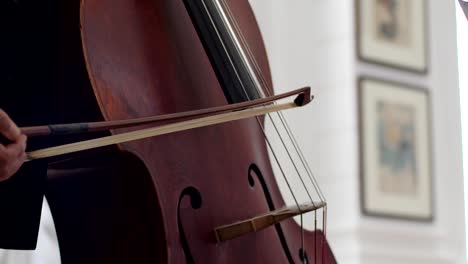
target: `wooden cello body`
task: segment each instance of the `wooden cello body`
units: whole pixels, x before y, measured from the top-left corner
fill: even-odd
[[[274,177],[263,130],[256,118],[244,120],[127,143],[98,152],[90,152],[91,158],[80,158],[74,161],[59,162],[53,166],[47,193],[55,223],[63,263],[302,263],[335,263],[334,258],[320,231],[306,232],[304,238],[306,248],[302,249],[300,225],[290,219],[260,231],[219,243],[213,233],[216,227],[268,212],[286,206]],[[101,112],[95,118],[114,120],[172,113],[199,109],[229,104],[229,93],[208,55],[203,43],[183,0],[81,0],[80,29],[83,59],[75,62],[86,66],[95,101]],[[235,0],[228,3],[269,86],[271,82],[268,60],[260,31],[251,8],[247,0]],[[101,166],[101,156],[109,156]],[[78,10],[70,10],[76,18]],[[53,176],[67,173],[68,177]],[[125,130],[117,130],[110,133],[119,133]]]

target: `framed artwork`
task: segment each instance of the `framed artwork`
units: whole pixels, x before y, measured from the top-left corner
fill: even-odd
[[[420,220],[432,220],[433,216],[432,205],[432,167],[429,96],[427,90],[394,83],[367,78],[362,78],[359,82],[359,114],[360,118],[361,202],[363,213],[368,215],[383,216]]]
[[[427,72],[426,21],[426,0],[356,0],[357,20],[357,43],[358,55],[361,60],[406,70],[422,73]]]
[[[459,2],[468,20],[468,0],[459,0]]]

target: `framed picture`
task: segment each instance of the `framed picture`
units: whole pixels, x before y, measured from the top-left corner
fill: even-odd
[[[359,82],[359,100],[361,160],[361,202],[364,215],[386,216],[418,220],[432,220],[433,215],[432,206],[432,169],[429,96],[427,90],[394,83],[367,78],[362,78]]]
[[[426,0],[356,0],[357,20],[357,43],[358,55],[361,60],[421,73],[427,72],[426,21]]]
[[[465,15],[467,18],[468,20],[468,0],[459,0],[459,2],[465,14]]]

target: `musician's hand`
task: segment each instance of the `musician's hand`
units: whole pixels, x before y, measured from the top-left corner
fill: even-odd
[[[0,133],[2,137],[10,141],[10,143],[6,144],[0,144],[0,182],[7,179],[17,172],[25,160],[26,158],[25,147],[26,149],[26,136],[21,134],[20,130],[16,125],[4,111],[0,109]]]

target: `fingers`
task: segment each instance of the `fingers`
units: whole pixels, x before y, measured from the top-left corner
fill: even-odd
[[[0,133],[8,139],[12,141],[17,141],[21,134],[20,130],[16,125],[4,111],[0,109]]]
[[[0,144],[0,182],[7,179],[17,172],[24,162],[26,158],[26,152],[25,154],[26,144],[26,135],[20,135],[18,139],[13,143],[6,146]]]
[[[25,152],[26,144],[26,136],[24,135],[20,135],[18,139],[12,144],[10,144],[6,146],[4,146],[6,154],[10,157],[12,157],[14,158],[19,156]]]
[[[6,169],[2,179],[0,175],[0,181],[2,181],[8,179],[13,175],[20,169],[24,162],[26,158],[26,154],[24,153],[23,153],[12,163]]]
[[[4,111],[0,109],[0,135],[6,138],[12,142],[11,144],[5,145],[0,144],[0,181],[7,179],[17,172],[25,160],[26,158],[25,150],[26,148],[26,136],[21,134],[20,129],[16,125]]]

